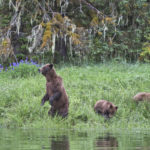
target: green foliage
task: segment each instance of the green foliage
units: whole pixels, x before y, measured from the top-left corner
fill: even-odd
[[[0,28],[7,28],[8,27],[12,16],[11,17],[11,12],[9,10],[9,6],[7,4],[9,3],[5,1],[6,2],[5,5],[0,5],[0,21],[1,19],[0,24]]]
[[[139,56],[141,51],[137,49],[138,50],[133,49],[129,49],[127,44],[121,43],[123,44],[113,43],[111,46],[109,43],[100,41],[100,39],[96,38],[95,38],[93,42],[93,45],[91,47],[91,51],[90,51],[88,56],[89,58],[89,60],[96,62],[105,62],[109,60],[117,60],[115,59],[125,60],[129,62],[132,62],[137,61],[137,60]]]
[[[122,58],[132,62],[139,60],[149,62],[149,54],[148,49],[143,45],[147,42],[149,42],[147,38],[149,33],[150,15],[150,5],[148,1],[144,0],[137,0],[135,1],[131,0],[117,1],[119,0],[108,1],[96,0],[66,1],[61,5],[62,0],[56,0],[55,5],[47,0],[43,2],[35,0],[31,2],[24,0],[19,1],[15,0],[10,3],[6,0],[1,2],[0,9],[0,28],[2,28],[2,40],[9,33],[10,40],[15,53],[34,56],[32,55],[34,54],[42,60],[43,52],[52,51],[53,55],[53,59],[59,62],[64,59],[65,60],[76,61],[76,57],[81,62],[89,58],[93,61],[99,62],[100,61],[106,61],[113,58]],[[18,18],[18,23],[13,25],[12,21],[15,17]],[[15,13],[13,5],[18,9],[18,14],[21,13],[20,17]],[[30,42],[26,40],[28,36],[32,37]],[[28,54],[29,46],[31,51],[33,54]],[[17,28],[20,28],[20,34],[17,33]],[[43,25],[39,31],[38,25]],[[41,54],[41,55],[34,53],[35,51]],[[10,30],[10,32],[6,31]]]
[[[27,78],[31,76],[33,76],[37,74],[38,70],[37,66],[36,66],[32,64],[30,64],[20,63],[19,66],[14,67],[12,68],[13,67],[9,68],[9,69],[7,73],[13,78]]]
[[[90,128],[99,129],[114,129],[119,128],[124,129],[142,128],[140,129],[150,128],[149,122],[150,116],[150,111],[149,109],[150,103],[146,102],[142,102],[138,104],[134,103],[132,99],[135,94],[139,92],[149,92],[150,79],[150,75],[149,64],[127,64],[123,62],[119,64],[115,62],[113,63],[90,65],[91,66],[84,65],[80,67],[74,66],[65,66],[58,69],[56,66],[57,73],[63,78],[65,88],[69,97],[69,113],[68,118],[64,119],[57,117],[52,118],[48,116],[48,111],[50,108],[49,103],[45,103],[43,107],[40,106],[41,100],[45,92],[45,78],[41,74],[37,74],[28,78],[10,78],[8,72],[0,73],[0,91],[1,95],[0,108],[0,122],[1,126],[8,127],[16,127],[49,128],[61,128],[65,129],[72,128],[70,129],[76,128],[80,129],[81,128],[86,129]],[[105,120],[102,116],[96,115],[93,109],[95,102],[101,99],[105,99],[110,101],[118,106],[118,110],[116,114],[113,118],[109,120]],[[25,66],[21,68],[25,71]],[[30,74],[28,71],[28,75]]]
[[[140,55],[140,59],[146,62],[150,62],[150,33],[148,33],[150,32],[146,33],[144,37],[145,37],[146,41],[146,42],[143,43],[142,51]]]
[[[109,46],[106,42],[102,43],[97,37],[94,41],[94,43],[91,48],[92,49],[90,54],[89,52],[89,55],[90,59],[96,62],[104,61],[108,59],[110,55],[108,54],[112,51],[109,50],[113,48],[109,47]]]
[[[35,62],[38,62],[39,64],[52,63],[53,63],[54,59],[53,61],[53,55],[51,50],[47,51],[41,54],[40,53],[36,55],[31,56],[30,54],[30,58]],[[58,58],[57,56],[56,58]]]
[[[18,61],[23,60],[27,59],[26,58],[26,55],[21,53],[20,54],[16,54],[16,57]]]

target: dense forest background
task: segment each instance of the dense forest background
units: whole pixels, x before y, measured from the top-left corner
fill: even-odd
[[[150,58],[150,0],[73,0],[4,0],[0,0],[0,63],[5,64],[16,61],[25,60],[27,57],[39,63],[50,62],[58,63],[62,61],[68,62],[72,62],[95,61],[93,62],[107,61],[113,59],[119,60],[124,59],[131,62],[136,61],[142,61],[149,62]]]

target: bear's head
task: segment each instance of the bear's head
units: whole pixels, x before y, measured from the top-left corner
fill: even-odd
[[[39,69],[37,70],[41,73],[46,77],[47,81],[48,81],[54,78],[55,76],[56,78],[56,73],[54,68],[53,65],[54,64],[47,64],[45,65]]]
[[[48,74],[49,74],[53,67],[53,64],[47,64],[42,67],[37,70],[45,76]]]
[[[108,114],[109,116],[107,117],[111,118],[116,112],[118,108],[118,107],[113,104],[109,104],[108,108],[107,111],[108,109]]]

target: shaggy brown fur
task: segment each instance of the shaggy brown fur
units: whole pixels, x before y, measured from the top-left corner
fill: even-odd
[[[114,115],[118,108],[118,107],[111,103],[111,102],[104,100],[98,100],[95,105],[94,108],[95,112],[102,115],[106,118],[110,118]]]
[[[65,88],[64,89],[62,78],[56,74],[55,70],[53,66],[53,64],[47,64],[38,70],[46,77],[46,93],[42,99],[41,105],[44,105],[45,101],[49,101],[51,107],[48,113],[49,115],[53,116],[57,114],[63,117],[66,117],[68,114],[68,110],[69,104],[68,97],[66,93]]]
[[[137,102],[146,100],[149,101],[150,101],[150,93],[142,92],[141,92],[137,94],[133,97],[133,100]]]

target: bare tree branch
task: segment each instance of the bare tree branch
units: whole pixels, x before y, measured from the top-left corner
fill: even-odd
[[[97,14],[101,16],[102,17],[106,16],[96,8],[91,4],[89,3],[85,0],[81,0],[81,2],[83,2],[85,4],[91,9],[97,12]]]

